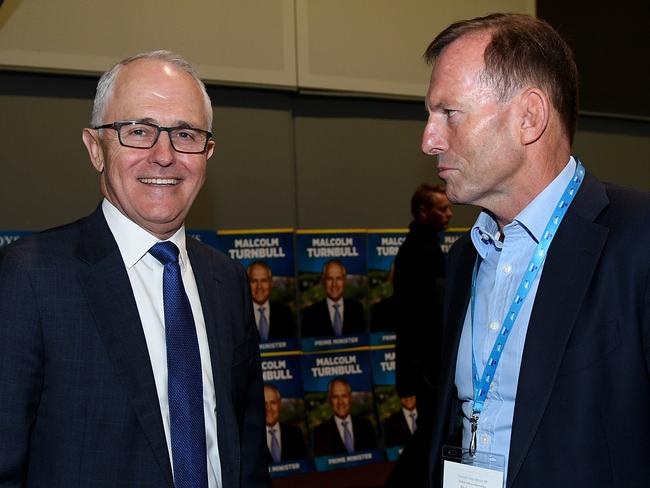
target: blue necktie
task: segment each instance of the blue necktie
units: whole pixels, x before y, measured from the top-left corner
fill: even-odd
[[[348,427],[349,422],[347,421],[342,421],[342,424],[344,432],[344,445],[348,453],[350,453],[354,452],[354,447],[353,443],[352,434]]]
[[[271,427],[270,431],[271,435],[271,455],[274,463],[278,463],[281,462],[281,457],[280,446],[276,434],[277,429]]]
[[[335,336],[337,336],[337,337],[342,335],[342,330],[343,326],[341,314],[339,310],[341,304],[337,303],[333,305],[335,311],[334,312],[333,327],[335,332]]]
[[[175,488],[207,488],[207,467],[206,440],[204,420],[202,381],[200,355],[195,325],[189,301],[184,289],[178,258],[179,250],[172,242],[166,241],[155,244],[148,252],[164,265],[163,280],[163,292],[168,374],[168,394],[170,418],[171,444]]]
[[[269,330],[268,321],[264,312],[266,307],[261,307],[257,308],[260,314],[259,321],[259,331],[261,339],[265,341],[268,340]]]

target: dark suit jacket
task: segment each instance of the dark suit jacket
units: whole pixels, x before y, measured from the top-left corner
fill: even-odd
[[[407,421],[401,408],[400,410],[389,416],[384,422],[385,443],[387,447],[405,445],[411,440],[412,435]]]
[[[442,297],[445,273],[445,257],[438,243],[439,237],[435,227],[412,221],[407,237],[396,255],[394,267],[394,291],[396,314],[399,318],[396,327],[396,387],[401,397],[416,395],[423,406],[432,402],[433,388],[438,376],[441,352],[442,320]],[[423,407],[422,414],[427,418],[429,410]]]
[[[348,454],[338,430],[333,416],[329,419],[315,427],[313,432],[314,450],[314,457],[325,456],[340,454]],[[354,438],[354,451],[362,451],[376,448],[377,445],[375,433],[371,423],[367,418],[359,416],[351,416],[352,420],[352,430]]]
[[[370,332],[395,332],[398,323],[400,319],[397,308],[396,301],[394,295],[391,295],[378,302],[372,307],[370,325]]]
[[[556,234],[547,256],[531,315],[521,364],[512,430],[507,487],[647,487],[650,471],[646,447],[650,434],[650,207],[650,196],[600,183],[588,173]],[[431,458],[431,486],[438,486],[441,478],[440,447],[447,441],[456,417],[454,380],[460,334],[468,304],[471,276],[476,253],[467,235],[452,247],[447,275],[446,324],[443,346],[443,384],[433,427]]]
[[[19,241],[3,249],[0,259],[0,485],[36,487],[173,487],[172,472],[149,355],[134,296],[120,252],[104,218],[100,207],[88,218]],[[206,325],[214,380],[219,449],[224,487],[269,487],[265,458],[264,412],[258,347],[247,280],[242,268],[216,251],[188,237],[187,248],[196,279]]]
[[[281,457],[281,461],[289,461],[303,459],[307,457],[304,439],[303,437],[302,430],[297,426],[285,423],[280,423]]]
[[[269,340],[296,337],[296,332],[295,325],[291,309],[288,305],[276,302],[269,302],[270,311],[269,334]]]
[[[326,298],[311,305],[305,309],[303,316],[302,322],[301,337],[308,337],[334,336],[334,331],[329,314]],[[362,304],[354,300],[344,298],[343,324],[342,335],[348,335],[361,334],[366,332],[366,328],[364,314]]]

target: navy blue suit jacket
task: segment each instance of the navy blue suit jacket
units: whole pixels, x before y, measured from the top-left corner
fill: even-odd
[[[330,317],[326,298],[306,308],[303,315],[301,326],[301,337],[307,337],[334,336],[334,329]],[[344,298],[343,321],[343,326],[342,335],[363,334],[366,330],[363,306],[358,301]]]
[[[314,456],[326,456],[340,454],[348,454],[335,422],[334,415],[327,420],[320,424],[315,426],[313,432]],[[377,443],[374,429],[371,423],[367,418],[359,416],[351,416],[352,420],[352,431],[354,438],[354,451],[360,451],[373,449],[377,447]]]
[[[507,486],[531,488],[575,486],[606,487],[647,487],[650,473],[646,447],[650,434],[650,195],[602,184],[588,173],[556,235],[547,256],[531,315],[520,371],[512,429]],[[456,419],[454,378],[460,334],[468,304],[471,276],[476,253],[470,239],[466,236],[453,246],[448,263],[441,385],[431,440],[430,479],[432,487],[439,486],[441,478],[441,446],[450,441]]]
[[[0,254],[0,486],[53,487],[173,487],[172,472],[150,360],[134,296],[121,255],[99,207],[92,215],[71,224],[19,240]],[[218,441],[224,487],[269,487],[266,459],[263,397],[257,338],[246,275],[240,266],[208,247],[188,237],[187,248],[197,284],[206,325],[215,388]]]

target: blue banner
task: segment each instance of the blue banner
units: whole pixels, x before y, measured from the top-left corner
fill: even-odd
[[[5,246],[25,236],[35,233],[32,231],[5,230],[0,230],[0,247]]]

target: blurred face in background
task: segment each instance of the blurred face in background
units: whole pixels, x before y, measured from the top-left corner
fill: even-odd
[[[330,385],[329,394],[329,401],[334,414],[338,417],[342,419],[348,416],[350,412],[351,398],[351,393],[349,385],[339,381],[335,381]]]
[[[266,386],[264,388],[265,410],[265,419],[266,425],[270,427],[275,425],[279,420],[281,404],[280,395],[276,389]]]
[[[252,298],[255,303],[261,305],[265,303],[269,298],[272,286],[272,276],[270,271],[266,266],[259,264],[254,264],[249,267],[248,275]]]
[[[328,263],[324,271],[323,281],[327,297],[334,301],[337,301],[341,299],[344,293],[345,287],[346,271],[344,267],[335,262]]]

